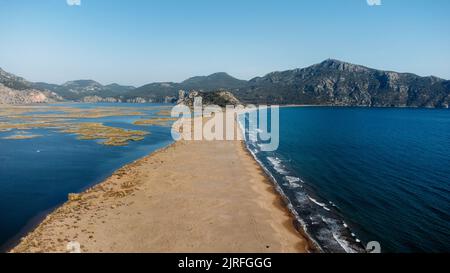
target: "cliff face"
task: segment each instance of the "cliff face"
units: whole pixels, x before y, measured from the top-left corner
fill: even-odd
[[[0,104],[21,104],[42,103],[46,103],[59,101],[63,100],[60,96],[53,92],[46,90],[39,90],[33,87],[31,83],[20,77],[14,75],[5,71],[0,68]]]
[[[261,103],[331,105],[388,107],[392,106],[397,107],[449,107],[450,85],[447,81],[434,77],[422,77],[412,74],[377,70],[335,60],[327,60],[321,63],[302,69],[298,69],[281,72],[274,72],[262,77],[252,79],[247,86],[235,91],[236,95],[244,101]]]
[[[15,90],[0,84],[0,104],[24,104],[41,103],[45,103],[56,102],[58,98],[56,94],[52,94],[51,92],[44,92],[37,90],[33,89],[21,90]]]

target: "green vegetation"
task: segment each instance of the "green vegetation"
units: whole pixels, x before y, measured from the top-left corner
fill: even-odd
[[[99,122],[79,122],[83,120],[95,119],[114,116],[145,116],[146,114],[132,108],[122,107],[100,107],[89,109],[84,109],[66,106],[50,106],[7,106],[0,108],[0,132],[4,132],[15,131],[15,135],[3,137],[3,139],[17,140],[22,139],[29,139],[40,136],[26,133],[28,130],[37,129],[55,129],[62,133],[76,134],[80,140],[102,140],[101,144],[111,146],[125,146],[131,141],[141,141],[150,132],[135,130],[128,130],[121,128],[106,126]],[[141,111],[150,110],[159,110],[163,115],[166,108],[160,107],[143,107]]]
[[[68,128],[61,130],[61,132],[74,134],[78,134],[78,139],[83,140],[104,140],[102,144],[110,146],[123,146],[127,145],[129,141],[139,141],[144,139],[144,136],[150,133],[143,131],[129,130],[125,130],[125,129],[106,126],[100,123],[79,123],[69,125]]]
[[[142,125],[140,126],[147,125],[166,126],[170,126],[171,121],[175,121],[179,119],[176,118],[153,118],[149,119],[145,119],[139,120],[134,122],[135,125]]]
[[[13,135],[5,137],[1,138],[3,139],[10,140],[20,140],[31,139],[39,137],[41,137],[41,135],[21,135],[17,134],[19,135]]]

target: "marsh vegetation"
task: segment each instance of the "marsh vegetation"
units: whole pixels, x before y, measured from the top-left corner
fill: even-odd
[[[170,109],[166,106],[130,107],[105,107],[101,106],[93,108],[83,108],[69,105],[18,106],[2,106],[0,109],[0,132],[10,132],[13,134],[2,137],[2,139],[15,140],[29,139],[41,136],[37,134],[31,134],[29,131],[39,129],[46,129],[68,134],[75,134],[79,140],[101,140],[97,143],[110,146],[125,146],[131,141],[140,141],[144,139],[146,135],[151,133],[147,130],[132,130],[106,125],[97,119],[112,117],[135,117],[139,120],[132,122],[135,125],[158,126],[167,126],[175,119],[163,117],[164,116],[170,115]]]

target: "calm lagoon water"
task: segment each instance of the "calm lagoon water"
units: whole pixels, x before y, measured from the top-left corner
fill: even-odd
[[[378,241],[383,252],[450,252],[450,111],[425,109],[384,109],[311,107],[313,108],[280,108],[280,148],[275,152],[261,152],[256,143],[247,142],[249,148],[277,182],[301,220],[302,225],[324,251],[363,251],[367,242]]]
[[[106,125],[128,129],[145,130],[151,132],[143,141],[135,142],[130,142],[128,146],[120,147],[114,147],[101,145],[94,141],[77,140],[75,135],[66,134],[44,129],[29,131],[33,134],[42,135],[42,137],[26,140],[6,140],[1,138],[14,132],[0,133],[0,246],[3,251],[28,228],[49,211],[67,200],[68,193],[79,192],[105,179],[122,166],[172,143],[170,127],[150,126],[136,126],[131,123],[141,117],[119,116],[84,120],[91,122],[102,122]],[[151,116],[160,110],[143,110],[138,108],[147,108],[153,106],[162,106],[154,104],[120,104],[119,107],[130,107]],[[85,108],[104,107],[114,107],[118,104],[78,104],[74,105],[64,104],[60,106],[69,106]]]

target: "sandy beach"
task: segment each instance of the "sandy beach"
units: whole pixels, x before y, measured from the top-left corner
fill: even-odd
[[[222,253],[275,252],[308,252],[308,241],[294,228],[292,216],[259,165],[248,152],[243,141],[181,141],[121,168],[105,181],[80,194],[69,195],[69,201],[47,216],[37,228],[26,236],[11,252],[68,252],[67,246],[68,242],[79,242],[82,252],[146,252],[218,252]]]

